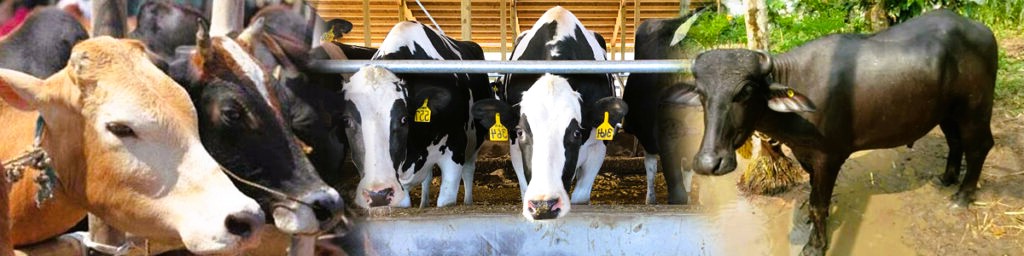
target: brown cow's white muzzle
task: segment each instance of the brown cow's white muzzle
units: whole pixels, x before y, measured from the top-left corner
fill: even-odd
[[[306,235],[311,235],[319,232],[331,230],[338,224],[344,221],[344,215],[345,205],[338,192],[332,188],[324,187],[299,198],[303,203],[291,202],[275,205],[272,214],[277,228],[284,232],[289,234]]]
[[[190,252],[201,255],[212,254],[228,254],[237,253],[255,247],[259,240],[259,236],[264,222],[265,216],[255,201],[250,200],[251,204],[245,204],[244,209],[218,218],[208,216],[204,222],[216,225],[204,226],[199,225],[205,223],[192,223],[189,227],[179,228],[182,241]]]

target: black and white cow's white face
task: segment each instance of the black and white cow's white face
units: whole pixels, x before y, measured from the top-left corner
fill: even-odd
[[[528,90],[523,93],[523,99],[520,103],[520,121],[517,127],[517,143],[523,153],[525,165],[529,167],[533,174],[523,200],[523,215],[531,219],[547,219],[561,217],[568,213],[571,206],[562,176],[567,173],[571,175],[576,169],[580,146],[588,139],[590,130],[582,126],[581,100],[580,94],[573,90],[565,78],[549,74],[543,76]]]
[[[341,121],[345,129],[352,152],[353,161],[362,174],[362,178],[357,188],[355,203],[364,208],[384,206],[408,207],[410,203],[408,195],[399,182],[398,176],[400,167],[406,156],[406,143],[412,118],[408,113],[406,99],[408,95],[402,80],[386,69],[375,66],[367,66],[355,73],[345,85],[342,93],[345,99],[344,113]]]

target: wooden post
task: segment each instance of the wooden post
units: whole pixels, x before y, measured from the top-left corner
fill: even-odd
[[[461,32],[462,34],[461,39],[467,41],[472,40],[472,26],[471,28],[472,20],[472,9],[470,0],[461,0],[461,9],[460,13],[461,17]]]
[[[507,51],[507,34],[506,36],[507,31],[506,26],[507,26],[506,17],[506,0],[500,0],[499,3],[500,7],[499,8],[500,30],[500,44],[501,60],[508,60],[506,55]]]
[[[363,19],[364,31],[363,29],[364,37],[364,47],[372,47],[372,37],[370,29],[371,25],[370,17],[370,13],[369,0],[363,0]]]
[[[721,0],[716,0],[716,12],[720,14],[722,13],[722,7]]]
[[[633,28],[634,46],[633,44],[634,48],[633,52],[635,53],[636,51],[636,43],[635,39],[636,35],[636,31],[639,27],[640,20],[641,2],[640,0],[634,0],[634,7]],[[623,60],[625,60],[625,56],[624,56],[623,56]],[[624,50],[623,55],[624,55],[625,51]],[[634,57],[635,59],[635,54]]]
[[[314,7],[306,6],[308,16],[309,14],[309,19],[312,19],[312,23],[314,24],[312,36],[311,41],[311,49],[320,46],[321,35],[325,32],[325,23],[324,19],[319,16],[316,11]]]
[[[517,37],[522,33],[520,26],[518,17],[517,0],[512,0],[511,3],[511,21],[515,34],[516,38]]]
[[[683,16],[689,13],[690,7],[690,0],[680,0],[679,16]]]
[[[11,224],[9,216],[9,207],[8,188],[10,184],[7,180],[7,171],[0,165],[0,256],[13,256],[13,245],[10,239],[10,232]]]
[[[399,10],[399,22],[406,21],[415,21],[416,19],[409,8],[406,0],[398,0]]]
[[[233,31],[239,31],[242,29],[244,22],[244,6],[243,1],[237,0],[213,0],[211,20],[210,36],[224,36]]]
[[[624,23],[625,7],[626,0],[620,0],[618,11],[616,18],[615,24],[613,29],[613,33],[611,42],[609,45],[609,58],[614,61],[616,44],[619,40],[620,36],[620,31],[624,31],[623,27],[622,27]]]
[[[746,19],[747,41],[747,45],[748,49],[769,51],[769,37],[767,19],[767,9],[765,0],[746,0],[748,8]]]
[[[126,234],[106,224],[99,218],[92,214],[88,214],[89,230],[89,235],[91,240],[98,243],[117,247],[125,243],[126,239]]]
[[[92,9],[93,14],[91,18],[92,30],[92,37],[105,36],[109,36],[117,38],[124,38],[127,34],[127,4],[126,0],[93,0]]]

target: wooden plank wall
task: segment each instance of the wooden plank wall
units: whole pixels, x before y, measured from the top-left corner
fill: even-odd
[[[472,39],[483,47],[486,51],[498,51],[500,47],[500,4],[505,1],[508,20],[506,39],[510,50],[518,31],[528,30],[545,11],[551,7],[560,5],[572,11],[588,29],[596,31],[604,37],[611,50],[618,51],[619,42],[614,48],[610,45],[621,0],[545,1],[541,0],[515,0],[516,10],[513,16],[511,5],[514,0],[471,0]],[[363,9],[364,0],[307,0],[324,19],[343,18],[351,21],[354,25],[353,31],[344,38],[344,42],[363,46],[365,35],[363,29],[365,23]],[[399,7],[403,0],[369,0],[369,21],[372,46],[378,46],[391,28],[400,18]],[[420,0],[448,36],[458,39],[462,38],[461,20],[461,0]],[[679,0],[640,0],[639,19],[664,18],[677,17],[679,10]],[[635,28],[635,0],[625,0],[624,28],[627,51],[632,51],[632,47]],[[406,4],[418,21],[431,25],[430,21],[414,0],[405,0]],[[714,0],[691,0],[691,9],[714,4]],[[512,18],[518,16],[519,30],[512,28]]]

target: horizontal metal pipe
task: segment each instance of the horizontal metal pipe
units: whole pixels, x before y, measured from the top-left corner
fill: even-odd
[[[329,73],[354,73],[364,66],[373,65],[383,67],[395,73],[511,73],[534,74],[552,73],[561,74],[592,74],[615,73],[689,73],[692,65],[691,60],[643,60],[609,61],[561,60],[548,61],[526,60],[515,61],[451,60],[316,60],[309,65],[314,72]]]

